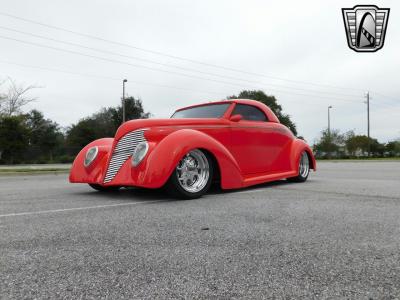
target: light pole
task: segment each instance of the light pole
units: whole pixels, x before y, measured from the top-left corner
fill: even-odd
[[[125,84],[127,81],[127,79],[124,79],[123,82],[123,87],[122,104],[122,123],[124,123],[126,118],[125,103]]]
[[[371,153],[370,146],[370,97],[369,90],[366,94],[367,102],[366,100],[367,108],[367,126],[368,144],[368,157],[370,157],[370,151]]]
[[[329,140],[328,145],[328,158],[330,158],[331,154],[331,139],[330,122],[330,109],[332,108],[331,104],[329,107],[328,105],[328,142]]]

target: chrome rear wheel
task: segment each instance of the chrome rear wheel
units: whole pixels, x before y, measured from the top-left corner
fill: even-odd
[[[298,168],[298,174],[296,177],[286,178],[290,181],[295,182],[302,182],[306,181],[309,175],[310,169],[310,161],[308,153],[305,151],[303,151],[300,157]]]
[[[308,156],[306,152],[303,152],[300,160],[299,169],[299,174],[304,178],[306,178],[308,176],[310,169],[309,160]]]

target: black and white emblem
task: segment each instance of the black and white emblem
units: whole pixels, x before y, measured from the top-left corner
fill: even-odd
[[[375,52],[383,47],[385,38],[386,30],[390,9],[388,8],[379,8],[374,5],[358,5],[351,8],[343,8],[342,11],[348,44],[350,48],[357,52]]]

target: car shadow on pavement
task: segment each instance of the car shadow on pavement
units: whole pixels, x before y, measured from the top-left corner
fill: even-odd
[[[111,200],[123,200],[130,201],[134,200],[139,201],[156,201],[160,200],[171,201],[178,200],[172,198],[162,189],[150,189],[130,187],[126,188],[122,188],[116,191],[95,191],[88,187],[86,191],[74,192],[74,195],[89,197],[94,199]]]
[[[288,180],[280,180],[276,181],[264,183],[263,183],[251,186],[244,188],[225,190],[223,190],[217,186],[213,186],[209,192],[209,194],[217,195],[220,194],[234,194],[240,192],[250,192],[253,190],[259,190],[276,187],[281,186],[286,186],[295,184],[297,183],[286,181]]]
[[[191,201],[199,199],[185,200],[172,198],[164,189],[149,189],[141,188],[129,187],[127,188],[122,188],[117,191],[107,191],[101,192],[93,190],[89,187],[86,191],[74,192],[75,195],[78,195],[88,197],[95,199],[119,200],[119,201],[123,200],[130,201],[134,200],[141,201]],[[265,189],[283,186],[287,186],[297,184],[286,180],[278,180],[280,181],[275,181],[256,185],[244,188],[227,190],[222,190],[217,184],[213,185],[207,195],[223,195],[234,194],[240,192],[248,192]]]

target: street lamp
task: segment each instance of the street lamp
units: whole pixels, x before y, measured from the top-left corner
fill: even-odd
[[[330,121],[330,109],[332,108],[331,104],[329,107],[328,105],[328,141],[329,139],[328,148],[328,158],[332,157],[331,156],[331,138]]]
[[[328,135],[330,139],[330,109],[334,107],[331,106],[328,106]]]
[[[127,81],[127,79],[124,79],[123,82],[123,87],[122,104],[122,123],[124,123],[126,118],[125,103],[125,84]]]

